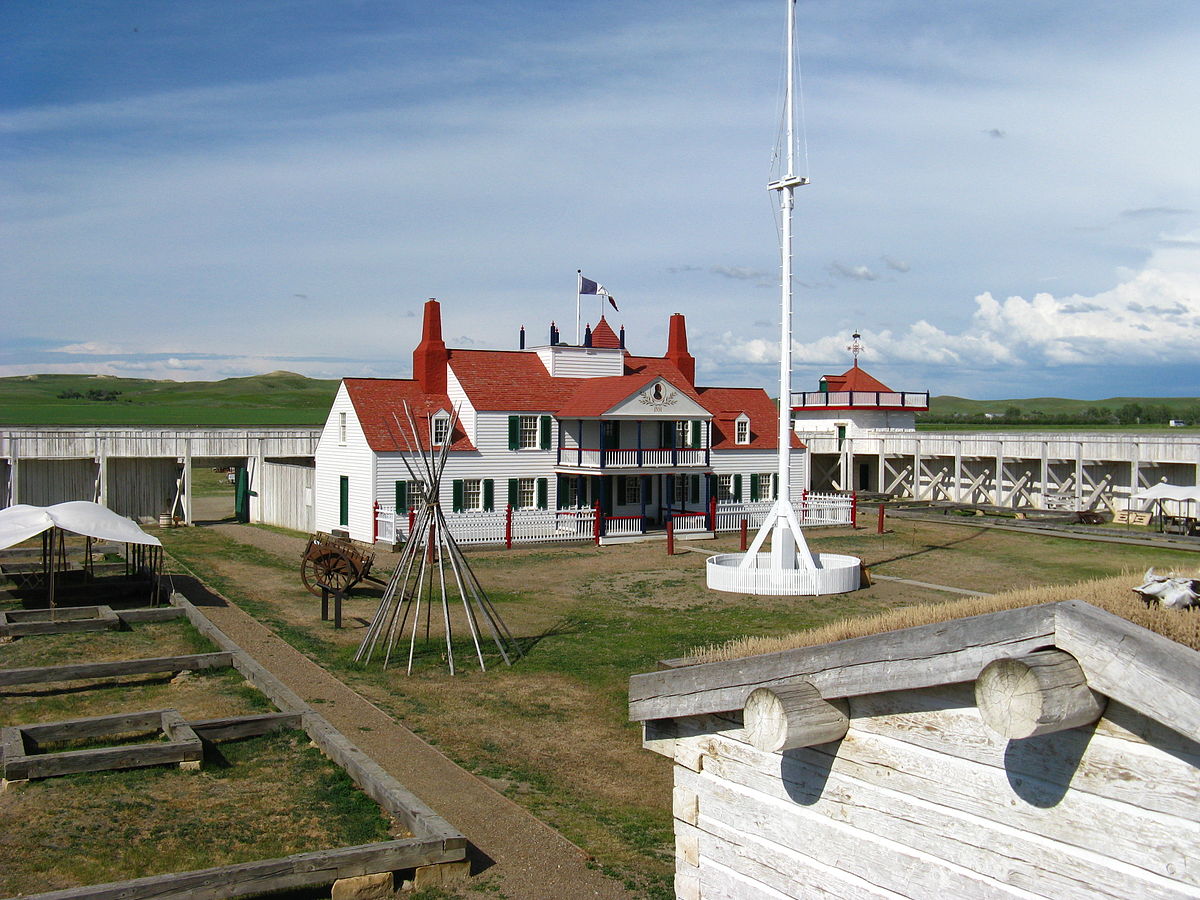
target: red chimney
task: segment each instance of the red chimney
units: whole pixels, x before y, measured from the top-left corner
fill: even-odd
[[[675,365],[692,386],[695,382],[695,359],[688,351],[685,319],[683,314],[675,313],[670,317],[667,353],[664,358]]]
[[[440,305],[436,299],[429,299],[424,306],[423,328],[421,341],[413,352],[413,375],[426,393],[445,394],[447,389],[447,374],[448,352],[442,337],[440,310]]]

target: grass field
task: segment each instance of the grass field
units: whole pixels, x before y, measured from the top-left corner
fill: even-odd
[[[248,861],[389,839],[389,822],[343,771],[310,746],[306,734],[294,731],[208,746],[202,771],[188,772],[165,766],[39,779],[0,792],[0,895],[9,896]],[[273,704],[231,668],[170,675],[159,674],[13,686],[0,690],[0,724],[26,724],[166,708],[175,708],[188,720],[275,711]],[[126,631],[27,636],[0,647],[0,667],[11,668],[207,652],[217,649],[185,621],[137,625]],[[144,734],[41,747],[45,752],[149,740]]]
[[[37,375],[0,378],[0,420],[5,425],[214,425],[309,426],[323,423],[339,383],[335,380],[317,380],[284,371],[265,375],[226,379],[216,382],[180,382],[79,375]]]
[[[209,529],[182,530],[163,535],[171,555],[293,644],[472,771],[558,829],[647,898],[671,897],[672,846],[670,762],[641,749],[639,729],[627,722],[626,694],[629,675],[654,669],[659,661],[743,635],[772,635],[952,596],[905,583],[883,582],[853,594],[818,598],[753,598],[709,592],[704,586],[704,555],[694,552],[667,558],[663,543],[471,551],[472,566],[527,654],[510,669],[499,664],[479,674],[466,645],[457,646],[460,674],[448,676],[436,625],[431,646],[417,643],[416,672],[406,677],[403,666],[357,668],[350,659],[378,602],[377,588],[349,598],[342,632],[318,620],[318,601],[299,586],[299,536],[294,554],[251,546],[258,528],[242,525],[238,541]],[[890,534],[826,530],[812,535],[813,549],[859,555],[879,574],[988,592],[1142,571],[1148,566],[1193,569],[1200,558],[1183,552],[1091,543],[897,519]],[[696,546],[733,550],[733,538]]]

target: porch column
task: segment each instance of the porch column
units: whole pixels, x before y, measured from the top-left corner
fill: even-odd
[[[582,452],[584,441],[584,424],[582,419],[577,420],[579,439],[578,437],[577,456],[577,465],[582,466]]]
[[[636,464],[639,468],[643,465],[642,442],[642,420],[637,420],[636,425]],[[643,501],[643,516],[644,514],[644,499]]]
[[[599,454],[599,465],[602,470],[605,466],[605,430],[603,421],[598,421],[599,438],[598,442]]]
[[[646,513],[648,486],[648,477],[644,475],[638,476],[639,482],[640,513],[644,524]],[[639,441],[639,465],[640,463],[640,421],[639,423],[638,433]]]

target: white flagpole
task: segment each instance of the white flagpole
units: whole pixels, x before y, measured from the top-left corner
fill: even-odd
[[[582,274],[581,269],[577,271],[577,305],[576,328],[576,335],[575,346],[581,346],[581,333],[580,329],[581,317],[581,313],[580,309],[581,305],[582,283]]]

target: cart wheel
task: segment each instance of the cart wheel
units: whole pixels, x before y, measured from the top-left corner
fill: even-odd
[[[358,581],[358,574],[355,566],[348,558],[337,552],[325,551],[304,559],[301,574],[303,582],[308,590],[316,596],[321,596],[322,585],[334,590],[345,592]]]

